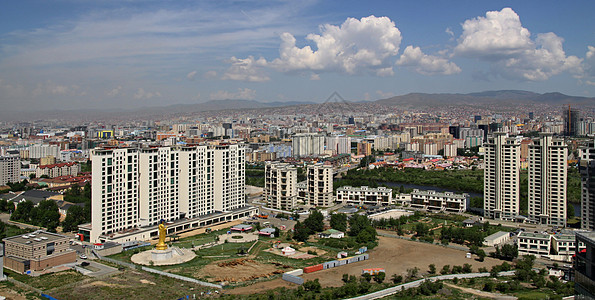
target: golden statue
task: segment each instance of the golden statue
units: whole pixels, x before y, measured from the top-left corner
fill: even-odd
[[[161,220],[159,226],[159,240],[157,244],[156,245],[156,250],[167,250],[168,246],[165,244],[166,232],[167,227],[165,225],[165,221],[163,220]]]

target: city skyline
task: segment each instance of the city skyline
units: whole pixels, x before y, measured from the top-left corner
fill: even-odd
[[[74,2],[66,1],[52,2],[25,1],[8,3],[1,14],[0,47],[0,103],[8,110],[38,109],[127,108],[195,103],[224,99],[241,99],[267,102],[302,101],[322,102],[332,91],[338,91],[348,101],[373,100],[415,92],[440,93],[462,93],[504,89],[528,90],[540,93],[557,92],[578,96],[595,97],[595,43],[592,39],[595,22],[589,16],[595,5],[590,1],[556,2],[464,2],[446,3],[428,1],[423,5],[402,2],[340,3],[311,1],[298,3],[282,1],[264,4],[257,2]]]

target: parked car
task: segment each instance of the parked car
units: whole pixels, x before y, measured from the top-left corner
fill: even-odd
[[[88,258],[85,254],[81,254],[79,257],[82,259],[87,259]]]

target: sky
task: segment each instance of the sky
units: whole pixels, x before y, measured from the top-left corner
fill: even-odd
[[[375,100],[410,93],[464,93],[506,89],[525,90],[541,93],[556,92],[577,96],[595,97],[595,1],[471,1],[313,1],[159,1],[23,0],[4,2],[0,11],[0,106],[7,110],[90,109],[122,109],[195,103],[226,99],[241,99],[265,102],[306,101],[322,102],[335,91],[348,101]]]

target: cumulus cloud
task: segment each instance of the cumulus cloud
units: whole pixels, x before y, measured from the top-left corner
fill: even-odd
[[[256,91],[248,88],[238,88],[238,92],[232,92],[221,90],[214,92],[210,94],[210,99],[213,100],[237,99],[248,100],[252,100],[256,98]]]
[[[315,81],[319,80],[321,79],[319,74],[313,73],[315,74],[311,74],[310,79],[310,80]]]
[[[145,99],[158,98],[162,96],[160,93],[161,92],[154,91],[156,92],[150,92],[146,91],[142,88],[138,88],[137,92],[134,94],[133,98],[136,99]]]
[[[310,46],[305,46],[301,48],[296,46],[296,38],[288,32],[281,34],[280,56],[271,63],[276,69],[287,72],[308,70],[320,72],[340,72],[351,74],[370,72],[376,74],[380,69],[383,74],[388,73],[388,68],[392,69],[389,58],[397,55],[402,38],[401,33],[393,21],[386,17],[376,17],[372,15],[361,19],[349,18],[340,26],[327,24],[320,27],[321,34],[308,34],[305,39],[315,43],[315,50]]]
[[[479,17],[465,21],[462,26],[463,31],[454,50],[454,54],[458,56],[475,58],[490,62],[495,71],[505,77],[512,79],[521,79],[533,81],[548,79],[552,76],[567,71],[577,74],[581,72],[581,60],[575,56],[566,56],[562,45],[564,40],[553,33],[537,34],[536,40],[532,40],[530,31],[522,26],[519,16],[510,8],[505,8],[500,11],[488,11],[485,17]]]
[[[419,47],[407,46],[399,59],[396,63],[397,65],[411,67],[418,73],[426,75],[448,75],[460,73],[461,69],[454,63],[447,60],[447,59],[436,56],[424,54]]]
[[[35,97],[47,95],[60,96],[82,96],[86,95],[86,91],[81,91],[79,86],[75,85],[66,86],[66,85],[57,84],[52,81],[48,81],[42,84],[37,84],[35,89],[32,90],[31,94]]]
[[[588,45],[588,50],[585,56],[584,66],[584,75],[589,76],[595,77],[595,47]]]
[[[267,61],[263,58],[256,59],[252,56],[248,56],[250,57],[244,59],[233,57],[228,61],[231,65],[227,71],[223,75],[221,79],[226,80],[234,80],[250,82],[263,82],[271,79],[267,76],[261,68],[267,66]]]
[[[379,90],[378,91],[377,89],[376,94],[379,96],[384,99],[393,97],[394,95],[394,93],[390,92],[386,92]]]
[[[107,92],[107,95],[110,97],[114,97],[120,94],[122,89],[122,86],[117,86],[117,87]]]
[[[203,74],[203,77],[206,79],[212,79],[217,78],[217,72],[212,70],[210,71],[208,71]]]
[[[196,69],[195,71],[193,71],[189,72],[186,76],[186,78],[190,80],[194,80],[195,77],[197,73]]]

